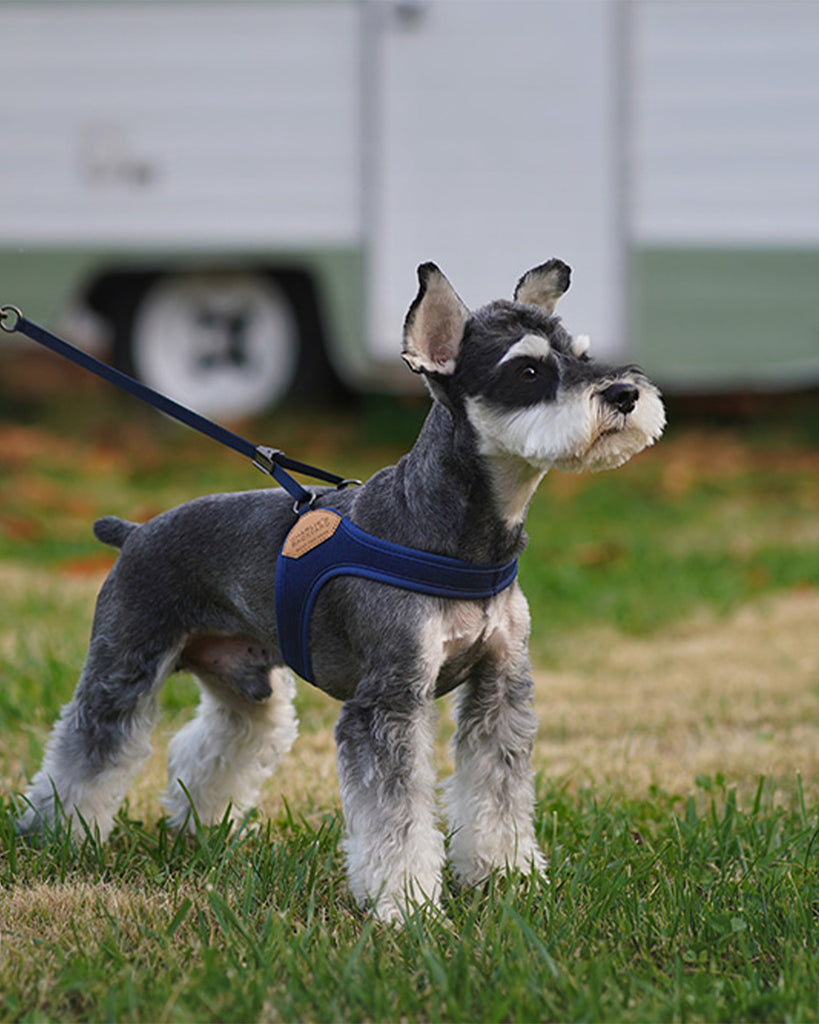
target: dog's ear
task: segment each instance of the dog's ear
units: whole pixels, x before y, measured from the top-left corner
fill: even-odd
[[[519,280],[514,293],[514,300],[520,303],[538,306],[548,314],[552,313],[558,300],[569,287],[571,271],[568,265],[558,259],[553,259],[526,272]]]
[[[419,291],[408,312],[404,324],[402,357],[414,372],[447,376],[452,373],[465,326],[470,313],[445,276],[434,263],[425,263],[418,267]]]

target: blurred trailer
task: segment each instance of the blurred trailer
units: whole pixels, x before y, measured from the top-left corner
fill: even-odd
[[[819,5],[773,0],[643,0],[264,0],[56,2],[0,0],[0,302],[8,302],[200,410],[229,416],[271,407],[294,387],[317,394],[328,366],[351,388],[393,390],[414,384],[399,361],[402,320],[415,291],[415,265],[431,258],[442,267],[469,306],[509,294],[522,271],[556,254],[572,265],[575,280],[560,309],[571,330],[591,334],[596,354],[640,362],[669,390],[791,387],[819,381]]]

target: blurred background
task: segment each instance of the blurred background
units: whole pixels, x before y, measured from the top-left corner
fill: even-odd
[[[270,410],[291,394],[316,400],[332,393],[397,393],[418,386],[398,358],[403,317],[416,289],[416,264],[434,259],[471,307],[510,293],[524,270],[555,255],[573,266],[573,284],[560,309],[571,331],[590,334],[598,356],[640,362],[671,397],[806,391],[819,382],[819,4],[779,0],[371,0],[224,2],[45,2],[0,2],[0,130],[0,299],[197,409],[227,419]],[[32,344],[3,334],[0,371],[9,377],[16,348]]]

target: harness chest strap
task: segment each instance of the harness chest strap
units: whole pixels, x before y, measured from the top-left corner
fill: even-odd
[[[363,531],[335,509],[325,508],[303,513],[289,532],[278,555],[275,582],[275,611],[279,645],[284,660],[298,675],[310,682],[314,682],[309,646],[312,611],[320,589],[329,580],[340,575],[354,575],[416,592],[453,599],[484,599],[495,595],[513,583],[517,573],[517,559],[501,565],[479,565],[406,547],[383,540]]]

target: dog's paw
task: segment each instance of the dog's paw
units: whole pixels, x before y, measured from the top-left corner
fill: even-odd
[[[426,915],[438,912],[440,907],[441,881],[439,876],[422,888],[416,880],[408,878],[400,891],[391,893],[382,892],[377,899],[368,901],[372,914],[380,923],[400,927],[405,921],[419,910]]]
[[[380,842],[363,842],[348,835],[343,843],[347,857],[348,881],[352,893],[359,905],[369,910],[376,919],[383,923],[400,924],[418,908],[437,907],[441,898],[444,850],[443,837],[436,829],[424,836],[424,842],[397,846],[382,838]]]
[[[548,872],[545,858],[535,843],[522,844],[509,851],[499,849],[479,853],[474,850],[464,850],[453,840],[450,849],[450,860],[455,878],[462,886],[471,887],[484,882],[494,870],[518,872],[523,875],[534,875],[548,884]]]

